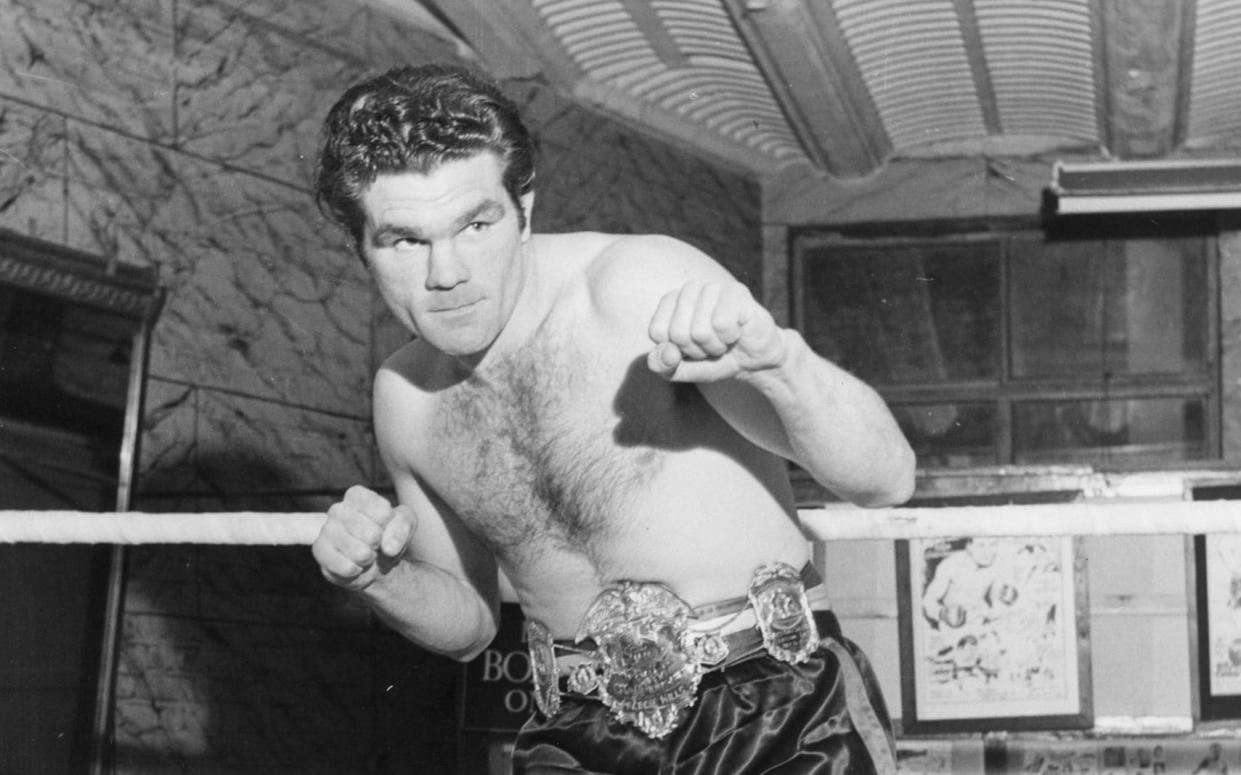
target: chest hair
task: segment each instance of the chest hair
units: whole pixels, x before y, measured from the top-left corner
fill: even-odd
[[[437,455],[445,464],[450,491],[442,493],[464,521],[498,553],[509,555],[549,548],[574,551],[590,556],[611,531],[620,528],[617,518],[632,502],[634,494],[659,472],[667,447],[660,443],[660,418],[672,415],[678,390],[635,367],[617,381],[615,368],[566,340],[541,337],[535,345],[489,369],[486,379],[472,377],[444,394],[434,425]]]

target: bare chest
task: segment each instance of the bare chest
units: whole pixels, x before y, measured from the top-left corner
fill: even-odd
[[[468,380],[439,395],[426,440],[424,470],[431,485],[477,535],[481,536],[498,554],[511,556],[543,548],[592,555],[650,480],[659,475],[668,447],[668,430],[660,421],[672,417],[679,391],[639,367],[561,339],[545,339],[492,371],[486,380]]]

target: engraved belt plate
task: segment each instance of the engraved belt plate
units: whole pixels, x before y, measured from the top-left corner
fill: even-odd
[[[590,639],[596,643],[594,662],[570,675],[570,688],[583,693],[595,692],[616,720],[636,726],[651,738],[663,738],[676,727],[681,711],[693,705],[704,668],[720,661],[728,649],[716,634],[691,631],[688,625],[694,614],[692,608],[662,584],[622,582],[603,591],[590,606],[576,637],[578,643]]]
[[[558,684],[558,674],[553,637],[547,627],[535,620],[527,620],[524,625],[524,632],[529,650],[535,702],[538,708],[549,719],[560,711],[560,694]]]
[[[755,573],[749,589],[749,599],[755,611],[758,626],[763,637],[764,646],[768,653],[780,660],[792,663],[805,662],[818,647],[820,642],[816,624],[798,571],[786,563],[773,563],[759,568]]]

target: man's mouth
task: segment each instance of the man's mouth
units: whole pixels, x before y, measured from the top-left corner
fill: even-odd
[[[441,314],[463,312],[475,306],[481,299],[474,299],[473,300],[445,303],[435,305],[430,308],[430,312]]]

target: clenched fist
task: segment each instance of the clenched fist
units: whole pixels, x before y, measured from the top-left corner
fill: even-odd
[[[379,577],[387,572],[404,553],[416,529],[416,518],[408,507],[392,506],[386,498],[362,486],[349,488],[342,500],[329,509],[326,520],[311,549],[325,578],[339,586],[356,591],[366,589]]]
[[[743,283],[734,282],[692,282],[662,297],[649,325],[648,333],[655,346],[648,356],[648,366],[654,372],[670,380],[688,382],[709,382],[732,378],[745,373],[759,371],[780,365],[786,356],[783,333],[768,311],[757,302]]]

